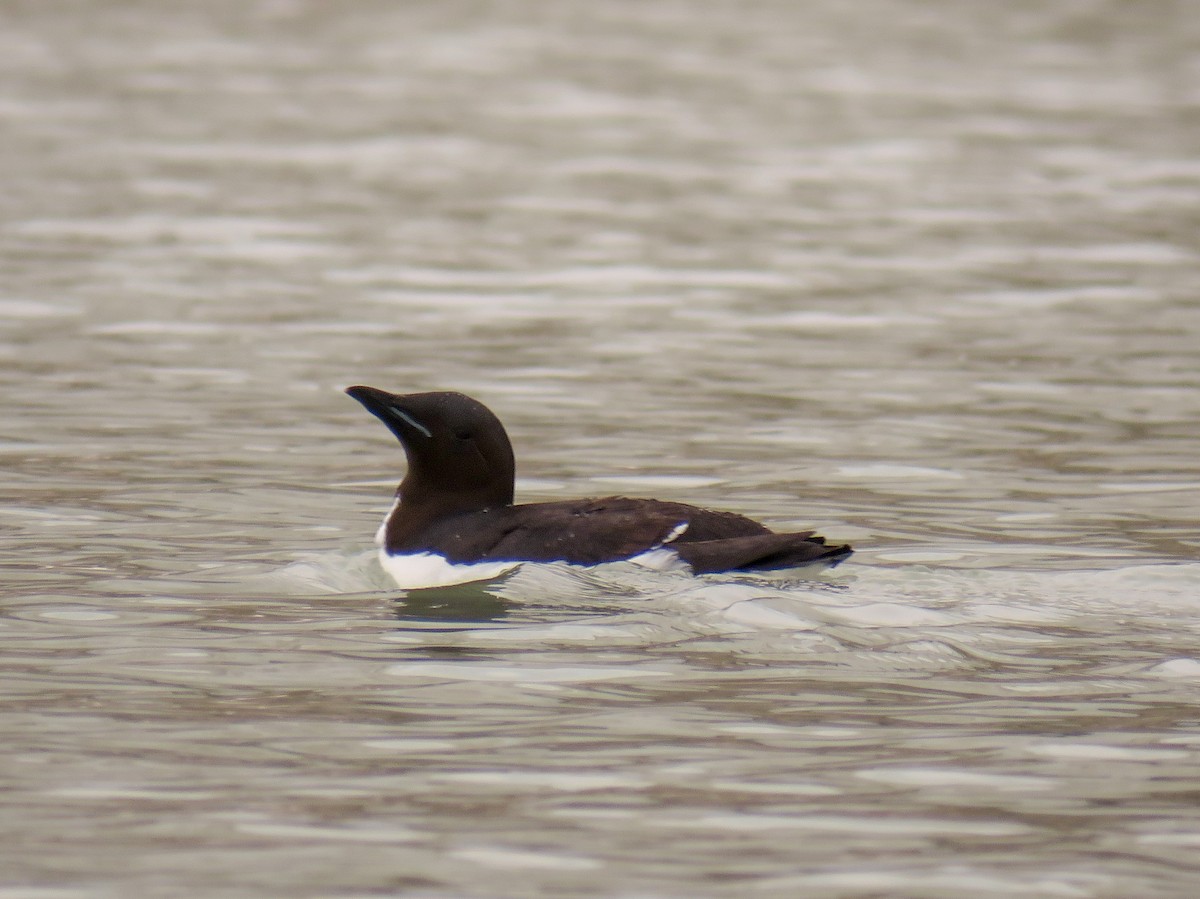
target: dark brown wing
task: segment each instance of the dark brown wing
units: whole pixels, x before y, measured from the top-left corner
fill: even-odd
[[[689,539],[696,528],[704,540],[734,534],[767,533],[766,529],[751,520],[727,513],[713,513],[683,504],[615,497],[597,499],[531,504],[490,511],[487,515],[495,515],[497,533],[484,558],[491,559],[521,558],[533,561],[564,561],[587,565],[628,558],[670,541]]]
[[[405,551],[433,551],[453,562],[502,560],[561,561],[587,566],[627,558],[666,544],[699,573],[726,570],[784,568],[848,552],[848,548],[831,549],[809,532],[801,534],[774,534],[760,523],[733,513],[713,511],[678,503],[619,497],[509,506],[450,518],[438,523],[425,534],[421,546],[405,547]]]

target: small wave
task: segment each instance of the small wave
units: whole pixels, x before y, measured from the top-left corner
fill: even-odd
[[[390,583],[372,551],[313,554],[242,582],[253,592],[302,594],[391,595],[401,628],[383,639],[407,644],[550,651],[592,647],[607,651],[684,651],[766,660],[785,668],[801,662],[827,664],[856,678],[916,677],[971,669],[1004,672],[1012,690],[1073,689],[1079,696],[1127,688],[1132,681],[1167,684],[1195,679],[1194,640],[1200,596],[1200,563],[1130,566],[1118,569],[1065,572],[938,568],[930,566],[875,567],[851,563],[809,578],[725,574],[696,577],[680,571],[653,571],[625,562],[586,568],[561,563],[527,564],[493,581],[403,592]],[[1086,658],[1106,658],[1133,639],[1157,648],[1138,664],[1095,668],[1095,677],[1065,681],[1047,674]]]
[[[375,550],[366,551],[315,553],[304,556],[276,570],[251,576],[246,583],[248,588],[277,592],[293,592],[303,594],[354,594],[383,591],[395,591],[395,586],[378,565]]]

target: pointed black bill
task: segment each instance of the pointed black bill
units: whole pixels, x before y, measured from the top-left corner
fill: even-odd
[[[359,385],[346,388],[345,393],[358,401],[372,414],[381,420],[401,442],[418,435],[427,438],[432,436],[430,429],[405,407],[401,396],[371,387]]]

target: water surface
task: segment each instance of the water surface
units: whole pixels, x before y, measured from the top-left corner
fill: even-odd
[[[4,791],[0,897],[181,896],[1190,896],[1199,875],[1200,660],[1198,266],[1200,39],[1184,5],[1111,3],[548,3],[216,2],[190,8],[130,1],[12,8],[0,33],[5,190],[0,227],[3,503]],[[625,492],[717,506],[856,544],[856,556],[830,576],[791,582],[536,567],[489,587],[400,595],[376,567],[369,542],[403,469],[392,438],[338,389],[356,382],[398,391],[457,388],[482,398],[511,428],[524,500]]]

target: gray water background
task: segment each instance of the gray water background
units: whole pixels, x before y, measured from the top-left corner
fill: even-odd
[[[101,896],[1194,896],[1200,879],[1200,568],[1196,524],[1200,485],[1200,16],[1185,2],[676,2],[86,2],[5,5],[0,13],[0,348],[3,408],[0,898],[49,899]],[[624,492],[717,506],[856,544],[857,556],[821,582],[781,584],[540,567],[489,589],[405,595],[388,588],[369,544],[403,464],[391,436],[337,389],[354,382],[400,391],[455,388],[483,398],[510,426],[524,500]]]

